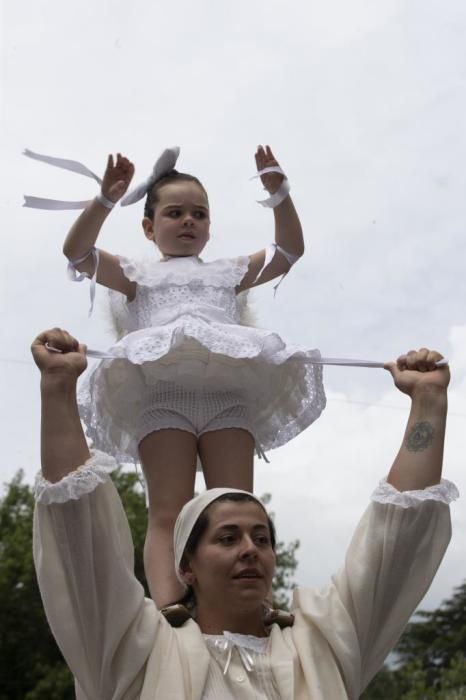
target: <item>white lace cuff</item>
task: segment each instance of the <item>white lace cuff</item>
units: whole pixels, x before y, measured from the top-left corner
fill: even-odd
[[[393,486],[386,481],[386,479],[382,479],[372,495],[371,499],[377,502],[396,505],[405,508],[414,507],[423,501],[432,500],[448,504],[459,497],[459,492],[455,484],[443,478],[440,483],[426,488],[422,490],[416,490],[400,492]]]
[[[53,503],[63,503],[69,500],[77,500],[83,495],[90,493],[100,484],[108,480],[110,473],[116,469],[118,465],[115,459],[105,453],[95,450],[91,450],[91,456],[83,466],[68,474],[56,483],[52,483],[43,478],[41,472],[37,475],[34,486],[34,493],[36,501],[45,505]]]

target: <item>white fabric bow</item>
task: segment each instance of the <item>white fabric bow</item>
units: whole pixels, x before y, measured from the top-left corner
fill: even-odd
[[[151,189],[155,182],[171,172],[174,168],[180,153],[180,147],[176,146],[165,149],[157,160],[153,168],[151,175],[125,195],[121,201],[121,206],[126,206],[135,203],[144,197]]]
[[[180,152],[180,148],[176,146],[164,150],[157,160],[149,177],[124,196],[120,205],[125,206],[138,201],[144,197],[156,181],[173,170]],[[27,157],[67,170],[95,179],[101,186],[102,180],[83,164],[77,161],[44,155],[25,149],[23,153]],[[89,205],[92,200],[73,201],[42,198],[24,195],[24,207],[39,209],[54,210],[83,209]]]
[[[236,649],[243,665],[245,669],[248,673],[254,671],[254,659],[245,646],[238,644],[234,634],[224,632],[223,638],[214,640],[214,646],[221,654],[226,654],[226,658],[223,673],[225,675],[227,674],[232,658],[233,650]]]

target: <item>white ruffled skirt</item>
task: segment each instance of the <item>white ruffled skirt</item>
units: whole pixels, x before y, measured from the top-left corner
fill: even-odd
[[[139,433],[138,421],[148,408],[153,408],[154,390],[159,382],[172,382],[188,390],[198,392],[235,391],[247,408],[252,422],[251,430],[262,450],[267,451],[281,446],[300,433],[319,417],[326,403],[322,379],[322,366],[311,363],[320,356],[319,350],[305,350],[285,344],[278,334],[252,327],[208,321],[193,317],[184,317],[166,325],[130,332],[108,350],[116,358],[103,360],[84,375],[78,394],[80,414],[95,448],[113,455],[122,462],[138,461],[138,447],[136,437]]]

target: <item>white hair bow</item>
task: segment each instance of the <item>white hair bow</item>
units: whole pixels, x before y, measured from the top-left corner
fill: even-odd
[[[152,188],[156,181],[173,171],[180,153],[180,147],[176,146],[164,150],[157,160],[153,168],[151,175],[125,195],[121,200],[121,206],[126,206],[135,203],[144,197]]]
[[[121,201],[121,206],[127,206],[142,199],[150,190],[155,182],[173,170],[180,152],[180,148],[176,146],[164,150],[157,160],[149,177],[125,195]],[[78,161],[42,155],[25,149],[23,154],[30,158],[95,179],[101,186],[102,180],[84,165]],[[93,200],[75,201],[48,199],[24,195],[24,207],[52,210],[85,209]]]

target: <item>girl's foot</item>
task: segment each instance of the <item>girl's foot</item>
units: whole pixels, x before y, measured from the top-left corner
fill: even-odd
[[[295,618],[293,614],[283,610],[268,607],[265,609],[264,620],[264,625],[270,626],[275,623],[282,629],[286,627],[293,626]]]
[[[191,613],[189,611],[184,605],[180,604],[172,604],[161,609],[160,611],[168,621],[172,627],[180,627],[188,620],[192,617]]]

